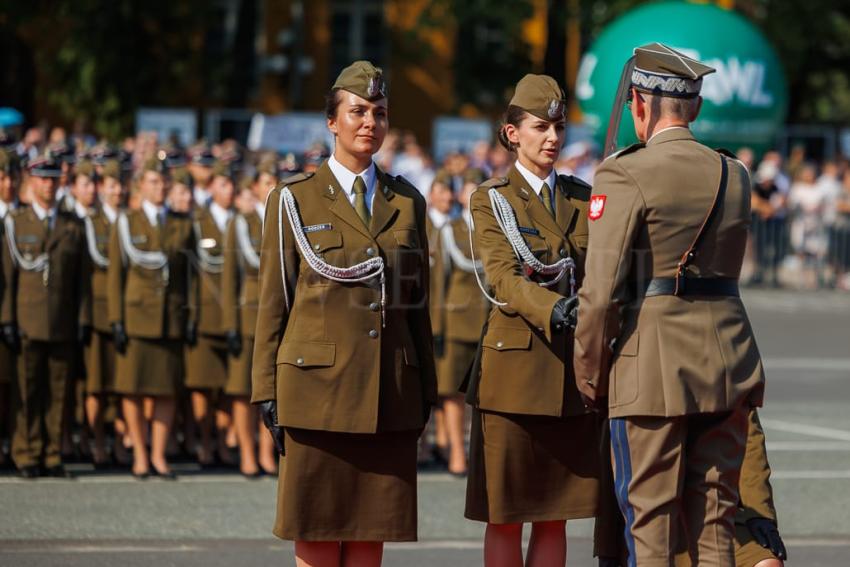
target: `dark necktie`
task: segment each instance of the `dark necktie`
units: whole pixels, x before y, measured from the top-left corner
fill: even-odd
[[[551,190],[548,183],[543,183],[541,191],[541,199],[545,208],[552,218],[555,219],[555,213],[552,204],[552,195]]]
[[[355,179],[353,189],[355,196],[354,208],[358,215],[366,226],[368,227],[370,223],[370,213],[366,203],[366,193],[367,189],[364,179],[358,175]]]

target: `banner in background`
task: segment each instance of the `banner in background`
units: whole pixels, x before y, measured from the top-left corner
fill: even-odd
[[[195,110],[183,108],[140,108],[136,113],[136,132],[151,131],[156,132],[160,143],[164,143],[172,137],[176,137],[182,147],[187,147],[195,142],[197,129],[197,116]]]
[[[455,152],[469,153],[475,145],[481,142],[491,143],[493,136],[493,125],[488,119],[474,119],[443,116],[435,118],[432,129],[433,155],[436,162],[442,162],[446,155]]]
[[[332,134],[328,131],[324,114],[317,112],[295,112],[275,115],[255,114],[252,119],[248,135],[248,148],[254,151],[261,149],[271,149],[281,153],[291,153],[302,154],[317,143],[323,143],[332,151],[334,140]]]

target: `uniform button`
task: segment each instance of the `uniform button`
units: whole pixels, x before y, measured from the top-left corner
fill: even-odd
[[[366,249],[366,254],[371,257],[375,256],[375,252],[374,248],[370,247]]]
[[[562,248],[559,251],[559,253],[562,258],[566,258],[568,255],[566,249]]]
[[[502,348],[503,347],[503,343],[502,341],[498,341],[496,344],[497,349],[498,348]]]
[[[378,336],[378,331],[374,329],[373,329],[369,331],[368,334],[371,338],[377,338]]]
[[[299,357],[298,359],[297,357],[296,364],[299,365],[303,365],[304,363],[304,359]]]
[[[317,250],[318,250],[322,247],[318,243],[314,245],[314,249]]]
[[[374,303],[370,303],[369,308],[371,311],[376,312],[380,310],[380,304],[376,302],[372,302]]]

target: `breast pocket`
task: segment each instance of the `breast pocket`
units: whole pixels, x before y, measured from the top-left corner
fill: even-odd
[[[344,268],[349,267],[346,260],[342,234],[339,231],[327,230],[310,233],[306,235],[311,247],[312,252],[329,265],[340,268]],[[317,286],[330,285],[332,281],[309,268],[305,263],[301,263],[304,266],[306,283],[311,286]]]
[[[406,276],[416,274],[421,270],[421,266],[428,260],[424,256],[424,252],[419,241],[418,235],[416,229],[397,229],[393,231],[393,236],[396,247],[393,254],[394,258],[394,264],[398,272]]]

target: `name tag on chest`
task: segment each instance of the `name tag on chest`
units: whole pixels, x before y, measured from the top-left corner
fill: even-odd
[[[519,226],[518,229],[521,233],[525,234],[529,234],[534,236],[538,236],[540,235],[539,230],[529,227],[525,227]]]
[[[140,244],[145,243],[149,240],[148,239],[146,235],[133,235],[131,238],[132,243],[135,244]]]
[[[17,241],[19,245],[26,245],[35,244],[39,242],[39,237],[35,235],[17,235]]]
[[[328,223],[318,224],[303,227],[303,233],[311,233],[315,232],[328,230],[332,230],[332,224]]]

